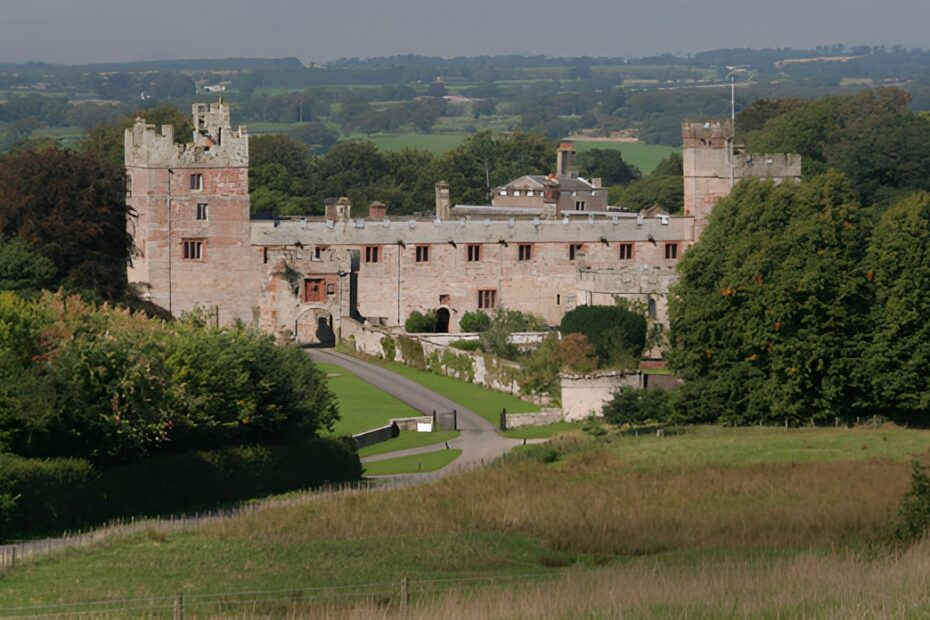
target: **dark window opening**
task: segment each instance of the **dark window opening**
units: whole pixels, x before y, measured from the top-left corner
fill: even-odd
[[[665,243],[665,259],[677,259],[677,255],[678,243]]]
[[[481,246],[476,244],[471,244],[467,246],[467,261],[472,262],[480,261]]]
[[[478,290],[478,305],[479,309],[494,309],[496,302],[496,290],[492,289]]]
[[[583,252],[583,244],[569,244],[569,260],[575,260],[577,255]]]
[[[203,252],[205,243],[203,239],[183,239],[181,243],[182,247],[182,256],[183,260],[198,261],[203,260],[204,256]]]
[[[532,244],[520,244],[518,247],[518,261],[527,261],[531,260],[532,256]]]
[[[365,263],[378,263],[380,260],[380,246],[366,246],[365,251]]]
[[[633,243],[621,243],[619,246],[619,260],[631,260],[633,257]]]
[[[429,262],[429,246],[423,245],[417,245],[416,248],[416,262]]]

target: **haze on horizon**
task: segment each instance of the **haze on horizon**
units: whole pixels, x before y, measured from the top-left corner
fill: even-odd
[[[640,56],[666,52],[688,53],[727,47],[785,47],[806,48],[834,43],[926,47],[926,28],[930,21],[930,3],[925,0],[874,0],[754,2],[750,0],[653,0],[648,4],[626,0],[582,0],[573,3],[551,0],[342,0],[335,2],[288,0],[162,0],[158,2],[131,0],[34,0],[28,3],[6,3],[0,23],[0,62],[40,61],[69,64],[187,58],[256,57],[297,57],[306,62],[323,62],[342,57],[369,57],[411,53],[448,57],[493,54],[544,54],[550,56]]]

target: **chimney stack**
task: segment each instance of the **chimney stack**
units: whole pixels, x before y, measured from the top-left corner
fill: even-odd
[[[560,178],[565,177],[577,177],[577,172],[574,166],[574,161],[575,151],[571,142],[563,142],[559,144],[557,152],[557,159],[556,176]]]
[[[369,219],[375,221],[380,221],[384,220],[386,216],[386,212],[387,208],[385,204],[379,201],[374,201],[369,206]]]
[[[448,182],[444,181],[438,181],[435,186],[435,196],[436,218],[442,220],[447,220],[451,218],[450,189]]]

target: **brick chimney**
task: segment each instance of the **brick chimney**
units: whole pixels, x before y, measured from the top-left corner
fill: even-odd
[[[444,181],[438,181],[435,186],[435,196],[436,218],[442,220],[447,220],[451,218],[450,189],[448,182]]]
[[[373,201],[369,206],[369,219],[375,221],[380,221],[384,220],[386,216],[387,206],[383,203],[379,201]]]

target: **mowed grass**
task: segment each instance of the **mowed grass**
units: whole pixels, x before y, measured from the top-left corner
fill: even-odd
[[[509,394],[462,381],[454,378],[418,370],[397,362],[382,363],[385,367],[398,374],[416,382],[456,402],[480,415],[494,425],[499,423],[500,410],[505,407],[508,412],[517,413],[539,412],[541,407]]]
[[[929,603],[925,577],[930,569],[930,549],[926,545],[904,552],[886,552],[900,502],[910,485],[910,458],[927,456],[930,432],[900,429],[775,429],[706,427],[663,437],[610,434],[596,439],[579,432],[563,434],[546,445],[528,447],[490,467],[402,490],[333,495],[298,505],[275,507],[205,526],[192,534],[138,537],[29,564],[4,575],[0,584],[0,608],[148,596],[272,589],[280,591],[411,579],[448,578],[464,580],[433,587],[434,595],[413,597],[406,617],[616,617],[620,608],[626,617],[870,617],[908,610],[909,617],[922,617]],[[404,617],[388,596],[356,603],[331,602],[290,617]],[[506,578],[554,572],[562,575],[541,585]],[[480,589],[465,577],[495,577],[502,586]]]
[[[363,381],[350,372],[334,365],[318,364],[321,369],[328,374],[328,385],[338,399],[341,418],[334,426],[333,435],[351,435],[383,426],[389,423],[392,418],[419,417],[419,413],[400,401]]]
[[[436,431],[425,433],[402,430],[397,438],[362,448],[358,452],[360,457],[373,456],[396,451],[422,447],[453,440],[460,435],[460,431]]]
[[[436,471],[450,464],[459,457],[462,451],[458,449],[444,449],[431,452],[366,463],[364,463],[365,476],[390,475]]]

